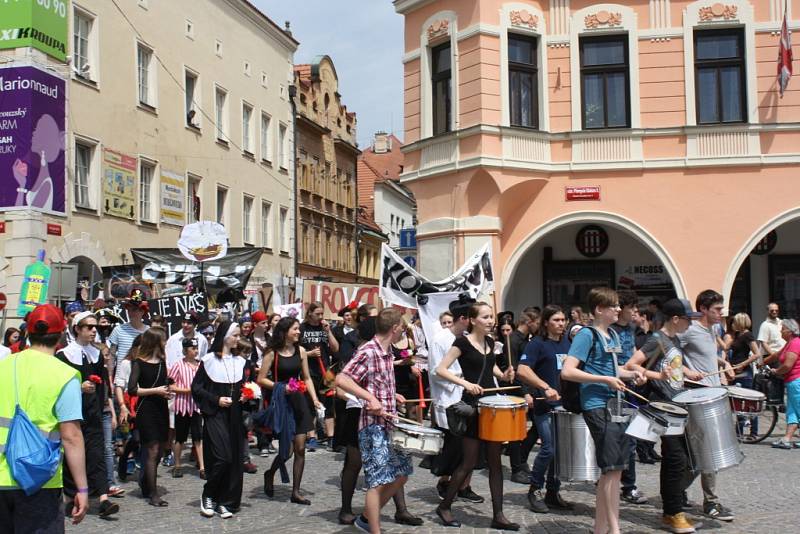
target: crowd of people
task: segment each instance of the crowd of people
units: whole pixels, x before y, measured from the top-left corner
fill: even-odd
[[[231,518],[241,507],[244,474],[258,472],[250,454],[273,458],[263,475],[263,492],[275,500],[275,474],[283,484],[291,483],[290,502],[304,507],[312,503],[301,490],[308,453],[325,450],[342,453],[340,523],[379,534],[381,508],[392,499],[396,522],[414,527],[424,523],[407,505],[403,486],[413,471],[411,456],[391,441],[398,418],[424,423],[444,434],[443,450],[424,458],[419,467],[431,471],[440,501],[434,512],[445,527],[461,527],[455,500],[481,504],[486,499],[471,489],[474,470],[487,468],[494,529],[514,531],[521,527],[504,516],[503,455],[509,456],[512,482],[529,485],[528,500],[532,513],[573,509],[563,495],[554,462],[556,447],[552,411],[566,409],[581,413],[594,442],[600,476],[596,488],[595,533],[619,533],[619,500],[638,505],[649,501],[637,487],[636,463],[659,463],[664,527],[675,533],[692,533],[699,525],[685,513],[690,507],[686,490],[698,474],[692,472],[685,438],[662,435],[659,454],[653,444],[626,435],[627,422],[609,408],[615,399],[638,404],[637,398],[668,402],[691,385],[753,387],[757,367],[768,367],[785,382],[787,431],[773,446],[782,449],[800,448],[795,438],[800,412],[800,331],[796,320],[782,319],[774,302],[756,334],[747,313],[727,314],[722,295],[710,289],[699,293],[693,307],[685,298],[651,303],[643,310],[635,293],[596,287],[589,292],[585,307],[528,307],[516,316],[463,296],[450,303],[426,337],[418,316],[408,319],[400,310],[355,303],[340,310],[338,322],[327,321],[321,303],[307,303],[303,320],[257,311],[237,317],[222,313],[205,322],[193,310],[181,317],[181,328],[170,335],[163,319],[150,313],[144,293],[135,290],[124,302],[125,322],[110,308],[87,309],[80,303],[69,303],[63,311],[51,305],[37,307],[20,327],[6,329],[0,349],[0,385],[9,380],[11,365],[34,362],[46,354],[61,363],[51,371],[31,368],[31,374],[47,372],[58,389],[41,397],[54,405],[47,417],[39,405],[29,408],[41,432],[59,430],[65,454],[64,467],[33,497],[16,489],[8,458],[0,458],[0,522],[21,529],[41,521],[81,520],[92,497],[102,519],[121,513],[122,483],[135,474],[143,499],[156,508],[169,507],[157,484],[160,469],[179,479],[192,464],[204,481],[199,510],[204,517]],[[476,405],[498,387],[524,399],[529,423],[523,439],[506,443],[481,438]],[[734,513],[722,504],[715,474],[702,472],[703,514],[714,520],[733,521]],[[49,508],[64,489],[58,514],[21,517],[26,498]],[[352,501],[361,470],[367,487],[363,513],[356,512]],[[13,416],[15,403],[0,394],[0,422]],[[756,422],[741,425],[740,432],[759,433]],[[7,433],[0,432],[0,453],[4,452]]]

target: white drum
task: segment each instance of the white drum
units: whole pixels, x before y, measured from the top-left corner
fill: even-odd
[[[395,427],[392,431],[392,444],[397,447],[409,453],[418,453],[424,455],[434,455],[440,452],[444,443],[444,435],[441,431],[431,428],[416,425],[401,423],[395,423]]]
[[[666,418],[650,410],[645,406],[640,407],[631,420],[626,430],[626,434],[638,439],[655,443],[661,436],[665,434],[669,424]]]
[[[653,411],[666,419],[669,423],[665,433],[666,436],[683,435],[687,424],[689,415],[688,411],[674,404],[663,402],[653,402],[648,405]]]

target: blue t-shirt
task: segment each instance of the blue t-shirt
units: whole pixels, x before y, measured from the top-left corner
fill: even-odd
[[[519,364],[529,366],[538,377],[544,381],[552,388],[560,390],[559,374],[565,358],[569,352],[570,343],[565,335],[560,342],[538,336],[529,342],[520,358]],[[535,401],[534,406],[534,414],[541,415],[548,413],[553,406],[560,406],[560,402]],[[543,396],[543,392],[537,391],[534,396]]]
[[[618,356],[618,364],[621,366],[625,365],[632,356],[636,350],[635,337],[635,327],[630,324],[625,326],[617,324],[614,324],[609,327],[617,333],[623,351]]]
[[[585,363],[583,370],[588,373],[601,376],[616,376],[612,354],[606,350],[606,346],[610,349],[614,348],[621,350],[617,336],[605,337],[605,344],[601,339],[602,334],[598,332],[594,336],[591,328],[585,327],[576,334],[569,349],[569,355],[574,357]],[[580,384],[581,405],[584,411],[601,408],[605,408],[608,400],[615,396],[615,392],[607,385],[596,383]],[[592,351],[592,345],[594,345],[594,351]]]
[[[81,384],[77,378],[72,378],[64,387],[56,402],[54,411],[58,422],[73,421],[77,421],[82,420],[82,401]]]

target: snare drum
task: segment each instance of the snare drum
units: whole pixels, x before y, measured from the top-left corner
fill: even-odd
[[[736,386],[726,386],[730,398],[731,408],[736,415],[756,415],[761,413],[764,409],[766,401],[766,395],[758,391],[753,390]]]
[[[527,404],[522,397],[493,395],[478,399],[478,437],[483,440],[494,442],[510,442],[523,440],[527,434]]]
[[[655,443],[661,436],[665,434],[670,422],[664,417],[645,406],[641,406],[633,416],[626,430],[626,434],[638,439]]]
[[[424,455],[434,455],[440,452],[444,443],[444,435],[441,431],[431,428],[409,424],[401,423],[395,423],[391,436],[393,445],[409,453],[418,453]]]
[[[667,420],[669,424],[664,435],[670,436],[679,435],[683,435],[687,424],[689,415],[688,411],[674,404],[663,402],[651,402],[648,406],[649,408]]]

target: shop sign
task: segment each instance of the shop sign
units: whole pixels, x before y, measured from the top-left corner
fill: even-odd
[[[584,257],[594,258],[599,257],[607,251],[609,244],[609,237],[607,233],[602,227],[595,225],[587,225],[577,232],[575,243],[577,249]]]
[[[600,200],[600,186],[567,186],[565,189],[565,197],[566,201],[595,201]]]
[[[163,223],[178,226],[184,226],[185,210],[185,200],[186,196],[185,187],[185,178],[183,175],[166,170],[162,170],[160,179],[161,193],[160,218]]]
[[[130,219],[134,219],[135,213],[135,201],[137,158],[104,147],[103,152],[103,185],[102,189],[103,199],[103,212],[108,215]]]
[[[68,30],[67,17],[69,10],[69,0],[18,0],[10,1],[6,0],[0,7],[0,49],[10,49],[29,46],[40,50],[61,62],[65,62]]]
[[[52,223],[47,223],[46,228],[47,235],[60,236],[62,235],[62,229],[61,225]]]
[[[5,233],[6,229],[6,224],[3,220],[1,223],[0,221],[0,233]]]
[[[622,289],[663,289],[672,287],[671,279],[665,267],[660,264],[643,264],[641,265],[631,265],[625,268],[618,280],[618,287]]]

